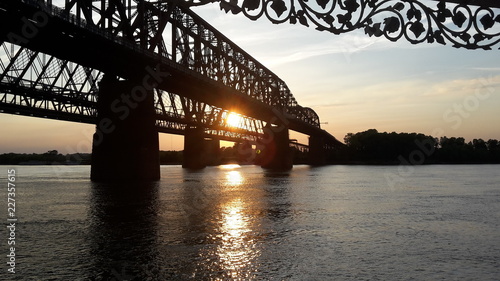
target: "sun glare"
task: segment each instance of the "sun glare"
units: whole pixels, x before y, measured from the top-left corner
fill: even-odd
[[[231,126],[232,127],[241,127],[242,118],[239,114],[233,113],[231,112],[228,116],[226,120],[227,125]]]

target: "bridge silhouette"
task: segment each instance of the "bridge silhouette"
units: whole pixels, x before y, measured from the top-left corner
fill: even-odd
[[[344,145],[320,127],[319,117],[313,109],[299,106],[285,82],[189,9],[194,6],[218,2],[222,10],[236,14],[241,13],[254,20],[264,16],[274,23],[298,23],[335,34],[361,29],[369,36],[383,36],[392,41],[403,38],[416,45],[423,42],[445,44],[450,41],[457,48],[490,50],[500,44],[498,0],[437,0],[424,3],[419,0],[336,0],[324,1],[290,0],[189,0],[181,1],[109,0],[59,0],[55,6],[52,0],[0,0],[0,112],[96,124],[93,142],[91,176],[92,180],[137,179],[159,179],[158,132],[184,135],[184,168],[202,168],[216,156],[220,139],[237,142],[241,157],[271,169],[289,169],[292,165],[290,145],[309,150],[310,164],[324,164],[325,151],[338,149]],[[309,136],[309,144],[298,144],[289,139],[289,129]]]
[[[123,0],[68,1],[61,7],[54,5],[51,0],[1,0],[0,5],[0,111],[6,113],[96,124],[93,142],[91,177],[94,180],[136,179],[159,179],[158,132],[184,135],[184,168],[202,168],[216,155],[220,139],[240,143],[239,151],[248,160],[254,160],[265,168],[288,169],[292,167],[291,145],[309,149],[310,164],[323,164],[325,151],[342,147],[342,143],[320,127],[320,119],[313,109],[299,106],[285,82],[189,9],[170,2],[155,2]],[[297,144],[289,140],[289,129],[309,136],[309,145]],[[228,120],[237,115],[236,122]]]

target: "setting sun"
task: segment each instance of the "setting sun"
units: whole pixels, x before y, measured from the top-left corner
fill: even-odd
[[[229,126],[234,127],[238,127],[238,128],[242,127],[241,122],[242,124],[242,119],[241,115],[231,112],[228,116],[226,120],[226,124]]]

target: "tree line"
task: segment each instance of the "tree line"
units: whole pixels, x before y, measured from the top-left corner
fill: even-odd
[[[348,133],[344,139],[345,147],[327,153],[327,163],[332,164],[391,164],[395,165],[402,164],[480,164],[485,163],[500,164],[500,142],[494,138],[486,141],[482,139],[474,139],[468,142],[462,137],[443,137],[437,138],[419,133],[396,133],[378,132],[375,128],[366,131],[355,133]],[[0,154],[0,165],[54,165],[87,165],[91,163],[91,154],[87,153],[61,154],[55,149],[42,154],[24,154],[14,153]],[[219,157],[221,163],[235,163],[241,161],[237,144],[233,147],[221,147]],[[159,151],[160,164],[164,165],[171,164],[181,164],[183,160],[183,151]],[[291,147],[293,151],[295,164],[307,164],[307,154]]]
[[[437,138],[419,133],[395,133],[379,132],[375,129],[371,129],[366,131],[357,133],[349,133],[345,136],[344,140],[346,147],[335,152],[329,155],[329,163],[392,164],[448,164],[468,164],[491,163],[500,163],[500,142],[495,139],[490,139],[486,141],[482,139],[474,139],[468,142],[462,137],[443,137]]]
[[[91,165],[91,153],[76,153],[63,155],[56,150],[52,150],[41,154],[31,153],[10,153],[0,154],[0,165]],[[160,164],[182,164],[182,151],[160,151],[159,154]]]
[[[76,153],[63,155],[56,150],[51,150],[44,153],[39,154],[33,153],[30,154],[26,153],[12,153],[0,154],[0,165],[86,165],[90,164],[91,158],[91,154],[85,153]]]

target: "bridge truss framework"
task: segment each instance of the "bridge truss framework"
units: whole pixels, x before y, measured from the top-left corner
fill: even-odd
[[[150,59],[148,63],[161,61],[156,67],[166,67],[173,74],[168,86],[159,85],[154,89],[158,128],[160,132],[182,134],[186,126],[204,126],[208,137],[234,141],[246,140],[254,143],[263,133],[265,124],[278,119],[276,115],[290,123],[291,128],[306,133],[326,133],[335,144],[341,144],[336,139],[319,128],[319,118],[314,111],[299,105],[284,82],[274,74],[188,9],[168,3],[155,4],[144,1],[66,1],[64,8],[54,6],[51,1],[18,0],[0,3],[0,12],[9,11],[10,20],[20,20],[11,14],[12,5],[21,12],[31,14],[31,18],[23,16],[17,31],[3,30],[0,54],[0,105],[3,112],[89,123],[95,123],[98,92],[98,81],[105,75],[114,75],[126,79],[135,74],[129,65],[116,68],[83,59],[62,57],[56,52],[52,54],[36,44],[38,34],[23,34],[27,26],[41,35],[54,20],[77,27],[78,31],[62,31],[63,39],[74,38],[82,31],[88,32]],[[193,92],[209,85],[210,94],[202,91],[189,95],[182,91],[182,80],[178,77],[180,72],[202,82]],[[236,128],[227,124],[227,117],[234,108],[242,117],[241,125]],[[231,99],[225,99],[212,92],[228,92]]]

